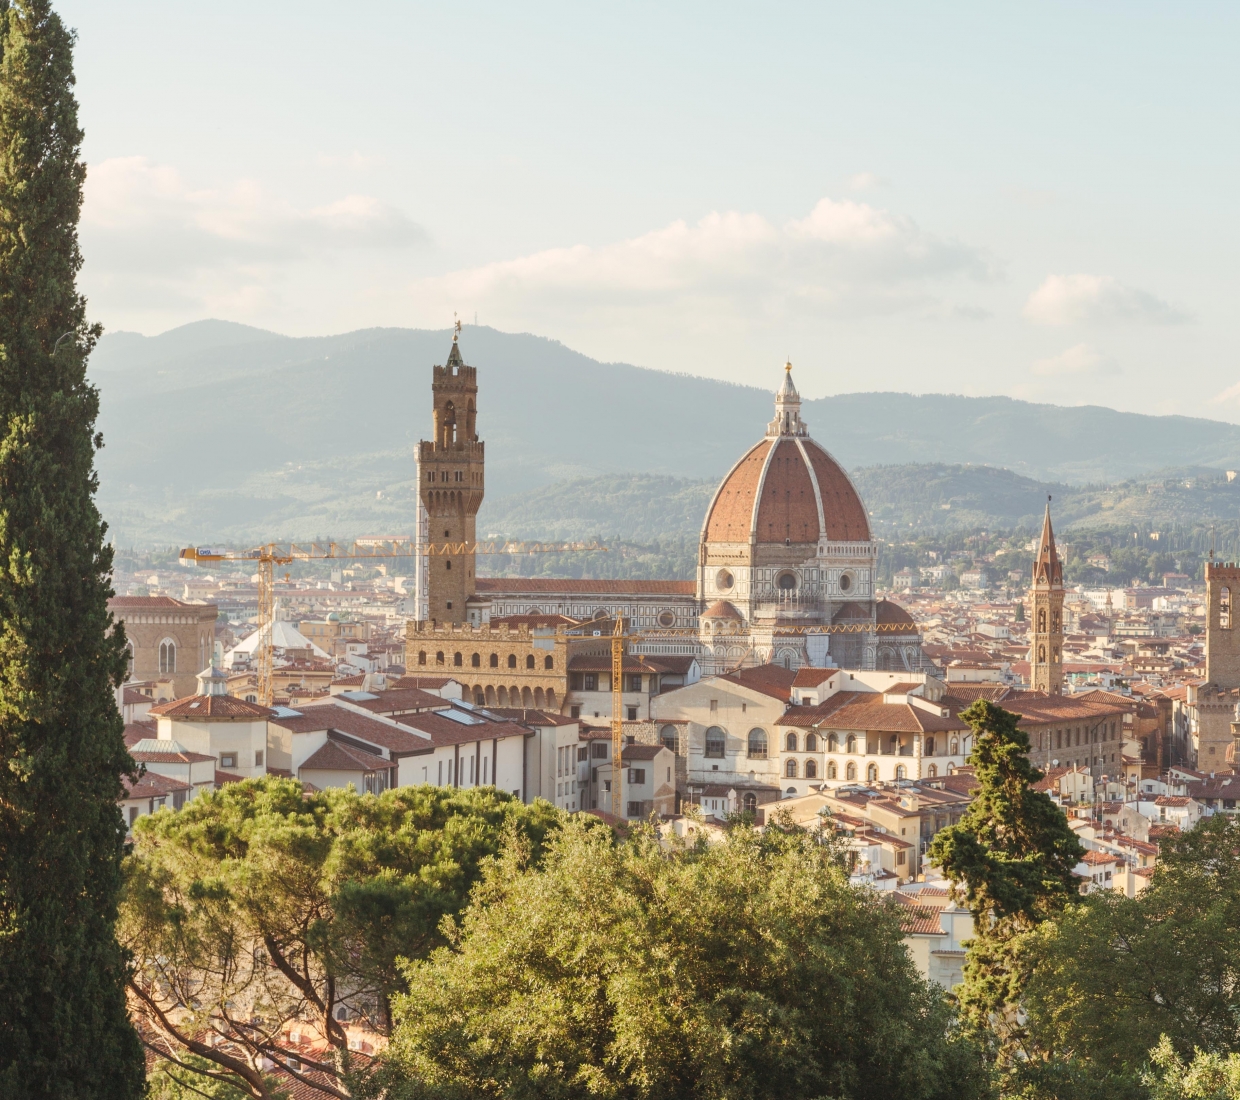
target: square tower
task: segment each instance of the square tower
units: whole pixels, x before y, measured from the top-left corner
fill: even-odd
[[[1057,554],[1051,521],[1048,498],[1042,534],[1032,573],[1032,613],[1030,619],[1030,682],[1032,690],[1062,695],[1063,681],[1062,655],[1063,651],[1063,626],[1062,611],[1064,599],[1062,564]]]
[[[433,367],[433,441],[420,441],[418,451],[419,495],[427,514],[426,562],[429,618],[441,623],[466,623],[467,602],[475,593],[476,516],[484,495],[484,444],[478,440],[476,429],[477,380],[475,368],[464,363],[458,346],[459,325],[445,365]]]
[[[1206,678],[1208,683],[1225,690],[1240,688],[1240,628],[1237,623],[1235,602],[1240,592],[1240,564],[1209,561],[1205,568],[1207,595],[1206,658]]]

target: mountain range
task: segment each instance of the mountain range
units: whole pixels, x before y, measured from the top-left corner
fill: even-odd
[[[294,338],[224,321],[202,321],[153,337],[121,332],[104,336],[90,361],[90,376],[101,392],[100,506],[121,545],[147,545],[404,532],[411,530],[417,497],[412,448],[430,429],[430,367],[446,359],[449,331],[371,329],[336,336]],[[478,530],[565,538],[590,533],[576,526],[593,516],[624,523],[631,534],[697,530],[711,487],[765,428],[781,368],[755,373],[752,387],[591,359],[550,339],[468,326],[460,337],[464,358],[479,369],[479,431],[487,446],[487,494]],[[995,397],[864,392],[806,400],[802,411],[811,431],[855,477],[879,521],[949,524],[988,516],[1010,494],[1005,514],[1032,515],[1047,486],[1097,487],[1157,475],[1164,481],[1198,477],[1223,483],[1218,471],[1240,467],[1240,426],[1203,419],[1123,413],[1097,406],[1062,407]]]

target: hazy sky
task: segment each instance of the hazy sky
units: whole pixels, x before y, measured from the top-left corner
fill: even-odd
[[[772,4],[327,3],[277,0],[60,0],[59,9],[79,33],[77,68],[90,171],[84,215],[85,291],[106,327],[156,333],[194,319],[220,317],[307,336],[370,326],[448,327],[453,311],[505,330],[538,332],[599,358],[766,385],[787,354],[807,395],[879,389],[1006,395],[1240,420],[1238,147],[1240,10],[1233,4]]]

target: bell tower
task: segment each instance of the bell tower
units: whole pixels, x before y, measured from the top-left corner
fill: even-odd
[[[459,348],[460,324],[458,320],[446,365],[433,367],[433,440],[419,442],[418,454],[419,495],[427,516],[427,546],[434,549],[427,556],[428,617],[440,623],[459,624],[466,622],[467,601],[475,594],[475,568],[476,516],[484,496],[484,444],[478,440],[476,429],[477,369],[464,363]]]
[[[1063,631],[1062,612],[1064,597],[1062,566],[1057,553],[1051,522],[1048,498],[1042,533],[1032,572],[1032,614],[1030,618],[1030,644],[1031,689],[1051,694],[1062,695],[1063,681],[1062,653],[1063,649]]]

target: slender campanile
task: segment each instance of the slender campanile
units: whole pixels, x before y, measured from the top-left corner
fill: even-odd
[[[1042,533],[1032,572],[1032,613],[1030,618],[1031,642],[1029,659],[1031,668],[1031,686],[1033,690],[1062,695],[1063,679],[1062,655],[1063,643],[1062,611],[1064,598],[1062,564],[1058,556],[1052,527],[1048,497]]]
[[[440,623],[459,624],[467,622],[467,603],[475,593],[475,567],[476,517],[484,495],[484,444],[477,438],[476,425],[477,381],[475,368],[464,363],[458,341],[460,326],[458,322],[446,365],[433,367],[433,440],[420,442],[418,456],[420,497],[428,518],[427,543],[433,549],[427,560],[428,617]]]

